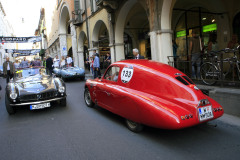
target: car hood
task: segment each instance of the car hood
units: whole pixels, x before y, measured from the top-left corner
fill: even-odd
[[[34,76],[29,76],[31,77],[17,79],[15,82],[17,85],[17,86],[19,93],[29,92],[30,93],[39,93],[43,91],[52,90],[56,88],[52,77],[50,76],[46,76],[36,75]]]

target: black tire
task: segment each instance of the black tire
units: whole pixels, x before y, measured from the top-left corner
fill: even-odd
[[[10,102],[6,94],[5,95],[5,103],[6,109],[9,115],[11,115],[15,113],[16,113],[16,111],[14,107],[12,106],[10,106]]]
[[[61,77],[64,82],[66,82],[66,78]]]
[[[84,76],[79,79],[83,81],[85,80],[85,76]]]
[[[60,105],[64,107],[66,107],[66,102],[67,102],[66,98],[60,100]]]
[[[87,106],[92,108],[94,105],[94,103],[91,98],[91,95],[88,88],[86,87],[84,91],[84,99]]]
[[[217,81],[219,79],[220,73],[216,66],[210,63],[204,63],[201,67],[200,74],[201,72],[201,78],[204,84],[209,85],[214,85]]]
[[[126,124],[129,130],[136,133],[141,132],[143,129],[143,125],[139,123],[126,119]]]

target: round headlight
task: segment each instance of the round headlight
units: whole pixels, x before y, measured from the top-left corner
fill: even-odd
[[[15,92],[11,92],[10,94],[10,98],[14,100],[15,99],[17,98],[17,93]]]
[[[60,93],[64,93],[65,89],[65,87],[64,86],[60,86],[58,90],[59,90]]]

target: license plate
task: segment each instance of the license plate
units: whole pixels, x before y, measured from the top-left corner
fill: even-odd
[[[30,105],[30,110],[41,109],[45,108],[50,107],[50,103],[44,103],[42,104]]]
[[[204,107],[198,108],[199,120],[202,121],[203,121],[213,118],[213,117],[212,107],[211,106],[208,106]]]

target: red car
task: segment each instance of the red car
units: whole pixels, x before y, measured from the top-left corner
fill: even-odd
[[[188,76],[176,69],[168,65],[154,61],[144,60],[126,60],[114,63],[107,69],[102,79],[86,80],[84,98],[88,107],[93,107],[95,104],[125,118],[127,126],[132,132],[138,132],[142,130],[144,125],[164,129],[179,129],[193,126],[218,118],[223,115],[224,111],[221,105],[211,98],[204,94],[196,86]]]

